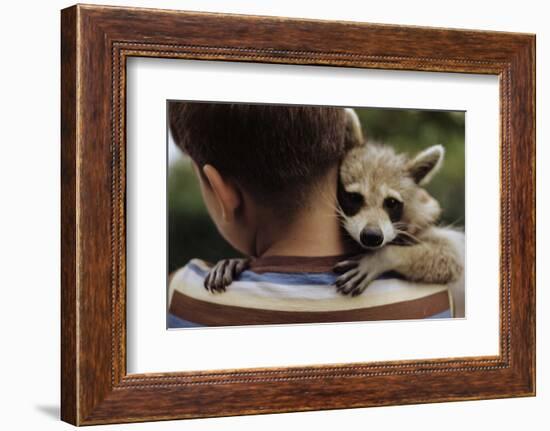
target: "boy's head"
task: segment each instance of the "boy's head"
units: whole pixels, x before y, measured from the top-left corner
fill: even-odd
[[[251,254],[250,245],[251,238],[247,237],[253,213],[271,214],[275,218],[288,220],[318,196],[312,193],[315,187],[323,182],[331,168],[337,167],[349,146],[346,131],[349,118],[343,108],[322,107],[185,102],[169,102],[169,121],[172,135],[177,145],[192,159],[200,180],[203,197],[211,215],[221,233],[238,249],[247,254]]]

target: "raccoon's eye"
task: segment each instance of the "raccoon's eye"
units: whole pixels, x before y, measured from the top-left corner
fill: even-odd
[[[364,201],[364,200],[363,196],[359,193],[351,192],[353,193],[346,193],[346,199],[350,204],[355,205],[362,205]]]
[[[346,216],[352,216],[358,213],[364,204],[364,197],[360,193],[350,192],[345,191],[344,187],[338,187],[338,201],[343,211]]]
[[[383,204],[392,222],[395,222],[401,219],[402,214],[403,210],[403,203],[400,201],[392,197],[389,197],[385,199]]]
[[[396,199],[392,197],[389,197],[384,200],[384,206],[389,209],[391,209],[395,208],[401,204],[401,202]]]

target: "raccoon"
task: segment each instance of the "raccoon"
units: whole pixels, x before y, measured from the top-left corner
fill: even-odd
[[[409,281],[446,284],[458,281],[463,272],[463,259],[456,240],[462,235],[452,229],[435,226],[441,212],[440,204],[422,187],[430,181],[442,165],[445,151],[441,144],[429,147],[412,158],[396,153],[390,146],[372,143],[354,147],[345,157],[340,168],[338,191],[339,211],[343,227],[349,236],[364,249],[364,253],[357,259],[340,262],[333,269],[339,276],[335,282],[336,290],[345,295],[357,296],[362,293],[370,283],[384,273],[396,272]]]

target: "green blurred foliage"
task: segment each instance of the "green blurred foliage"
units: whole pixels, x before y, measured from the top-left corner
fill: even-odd
[[[446,156],[442,169],[426,188],[440,203],[443,209],[441,223],[464,226],[465,170],[465,112],[432,111],[368,108],[356,108],[368,140],[382,142],[392,146],[399,152],[405,152],[412,156],[423,149],[436,144],[442,144],[446,150]],[[202,199],[198,181],[194,173],[189,158],[184,158],[169,164],[168,183],[168,237],[169,271],[185,265],[189,260],[196,257],[214,262],[223,258],[238,256],[237,252],[222,238],[209,216]]]

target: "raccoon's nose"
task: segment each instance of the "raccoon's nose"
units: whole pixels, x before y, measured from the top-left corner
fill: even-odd
[[[363,246],[368,247],[376,247],[382,244],[384,237],[382,231],[378,228],[364,228],[361,232],[360,237],[360,241]]]

